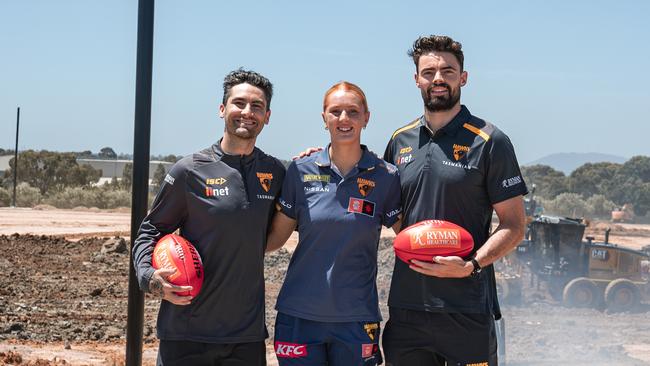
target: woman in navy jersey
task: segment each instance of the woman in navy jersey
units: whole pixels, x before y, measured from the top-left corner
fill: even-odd
[[[361,133],[367,126],[370,116],[365,95],[359,87],[349,82],[339,82],[325,93],[322,116],[325,130],[329,132],[330,142],[326,149],[292,162],[287,171],[267,244],[267,252],[281,247],[296,227],[299,233],[299,242],[293,254],[276,306],[278,313],[275,330],[275,349],[280,365],[375,365],[381,363],[381,354],[378,347],[380,314],[376,284],[378,243],[382,225],[388,227],[399,226],[400,202],[400,184],[396,168],[382,160],[360,143]]]

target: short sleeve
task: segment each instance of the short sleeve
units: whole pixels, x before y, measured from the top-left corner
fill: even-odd
[[[388,143],[383,157],[383,160],[391,164],[394,164],[394,151],[393,153],[394,145],[394,139],[390,139]]]
[[[297,220],[296,205],[296,190],[301,181],[296,162],[294,161],[289,166],[285,175],[281,192],[279,199],[279,203],[280,211],[292,219]]]
[[[528,193],[527,188],[521,174],[512,143],[506,135],[498,130],[492,136],[492,143],[489,149],[489,155],[487,161],[487,189],[491,205],[519,195],[524,195]]]
[[[394,173],[390,175],[391,183],[384,205],[384,211],[382,219],[382,224],[388,228],[392,227],[399,218],[399,214],[401,213],[401,188],[399,174],[396,167],[389,165],[389,169],[394,169]]]

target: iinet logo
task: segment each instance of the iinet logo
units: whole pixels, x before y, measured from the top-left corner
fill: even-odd
[[[306,345],[297,344],[281,342],[275,341],[275,352],[277,356],[281,358],[301,358],[307,356],[307,352]]]

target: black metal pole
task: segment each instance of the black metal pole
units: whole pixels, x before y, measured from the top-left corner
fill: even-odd
[[[13,178],[13,196],[12,207],[17,207],[16,204],[17,175],[18,167],[18,151],[19,131],[20,109],[20,107],[17,107],[16,138],[14,155]]]
[[[137,54],[135,102],[133,171],[132,184],[131,235],[131,244],[135,240],[139,226],[146,215],[148,206],[148,190],[150,139],[152,72],[154,17],[154,0],[139,0],[138,15]],[[142,349],[144,314],[144,294],[139,288],[133,264],[132,251],[131,251],[129,267],[128,316],[127,324],[126,353],[125,358],[126,366],[140,366],[142,361]]]

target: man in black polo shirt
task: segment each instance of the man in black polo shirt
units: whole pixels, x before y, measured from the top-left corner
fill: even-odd
[[[153,204],[152,210],[142,223],[133,245],[134,263],[141,289],[162,298],[157,325],[157,332],[160,342],[157,365],[200,365],[249,366],[266,364],[264,309],[264,289],[263,262],[268,225],[275,210],[275,198],[279,193],[286,170],[280,161],[266,154],[255,146],[257,136],[269,121],[272,84],[263,75],[240,69],[227,74],[223,84],[224,94],[219,114],[225,121],[224,137],[210,147],[183,158],[171,168]],[[196,298],[174,294],[187,288],[170,284],[166,279],[175,270],[160,269],[154,270],[151,263],[153,248],[160,237],[179,229],[183,237],[195,245],[202,258],[205,276],[203,286]]]
[[[463,68],[463,55],[461,44],[448,37],[434,35],[417,39],[409,53],[416,66],[415,80],[424,101],[424,115],[394,132],[383,158],[398,167],[401,176],[403,219],[402,228],[426,219],[442,219],[461,225],[472,234],[476,249],[472,258],[436,257],[430,262],[413,261],[411,266],[396,260],[389,299],[390,315],[384,334],[383,344],[388,366],[438,365],[497,365],[494,317],[500,317],[492,263],[505,255],[522,240],[525,229],[525,216],[522,196],[527,193],[511,143],[507,136],[492,124],[470,114],[469,110],[460,104],[461,87],[467,83],[467,73]],[[499,218],[499,226],[490,235],[490,228],[493,209]]]

